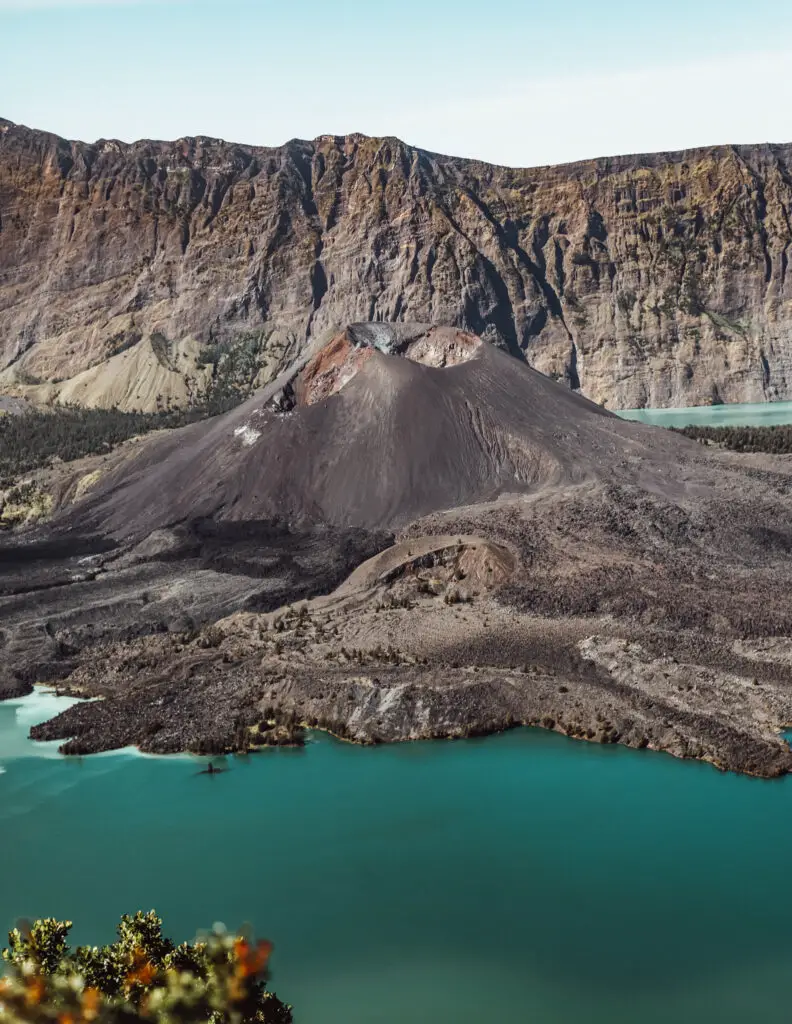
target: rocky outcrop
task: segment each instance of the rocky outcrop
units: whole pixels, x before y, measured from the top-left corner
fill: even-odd
[[[102,141],[87,145],[0,121],[0,386],[32,398],[149,409],[168,401],[187,402],[225,371],[263,384],[301,352],[309,339],[343,323],[370,320],[445,323],[484,335],[534,366],[613,408],[792,398],[792,228],[792,146],[724,147],[523,170],[434,155],[391,139],[326,136],[267,149],[196,137],[171,143]]]

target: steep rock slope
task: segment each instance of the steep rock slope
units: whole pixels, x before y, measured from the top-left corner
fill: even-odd
[[[312,337],[337,325],[360,320],[444,322],[486,335],[537,367],[613,408],[792,398],[791,146],[721,147],[678,153],[603,159],[556,167],[512,169],[430,154],[393,139],[325,136],[269,149],[195,137],[172,142],[71,142],[0,120],[0,384],[37,398],[149,409],[166,400],[186,402],[221,372],[264,383],[290,362]]]

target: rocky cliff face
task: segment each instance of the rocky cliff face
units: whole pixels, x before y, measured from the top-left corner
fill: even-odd
[[[442,322],[480,333],[610,408],[792,399],[792,227],[792,146],[728,147],[521,170],[429,154],[392,139],[328,136],[271,149],[241,146],[206,138],[161,142],[83,144],[0,121],[0,387],[32,397],[136,408],[189,399],[221,374],[261,384],[303,349],[308,339],[339,324],[366,320]]]

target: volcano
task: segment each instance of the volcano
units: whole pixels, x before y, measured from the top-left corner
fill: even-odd
[[[445,325],[371,323],[328,330],[277,380],[225,415],[141,440],[95,461],[47,525],[5,538],[0,547],[0,693],[19,693],[48,678],[73,693],[104,698],[75,706],[35,731],[40,738],[63,738],[72,754],[134,744],[149,750],[236,750],[299,740],[305,728],[321,728],[358,743],[463,736],[529,723],[582,739],[657,749],[757,775],[776,776],[792,769],[792,753],[780,734],[792,719],[792,463],[788,457],[739,454],[704,447],[672,432],[621,420],[480,337]]]
[[[316,522],[373,529],[395,529],[427,514],[595,479],[632,476],[630,466],[648,460],[657,474],[657,486],[673,489],[665,461],[689,457],[694,446],[686,440],[622,420],[473,335],[451,328],[414,325],[355,324],[318,343],[286,374],[227,415],[186,428],[145,449],[133,463],[124,463],[74,514],[74,520],[119,539],[140,538],[156,529],[199,518],[220,521],[255,521],[278,515],[295,522]]]

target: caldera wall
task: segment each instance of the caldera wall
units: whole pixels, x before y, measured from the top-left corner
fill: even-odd
[[[429,154],[392,139],[328,136],[269,149],[200,138],[172,142],[76,143],[0,121],[0,385],[36,398],[149,409],[168,399],[183,403],[223,368],[260,384],[289,363],[311,338],[338,324],[359,321],[414,321],[455,325],[495,340],[531,364],[612,408],[792,398],[792,281],[788,272],[792,199],[792,146],[727,147],[519,170]]]

